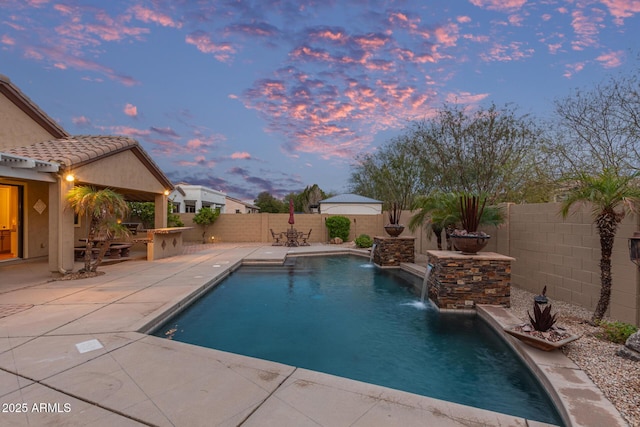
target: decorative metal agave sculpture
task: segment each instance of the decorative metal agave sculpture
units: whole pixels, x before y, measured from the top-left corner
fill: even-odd
[[[551,315],[551,305],[547,306],[544,310],[541,310],[539,305],[534,302],[534,315],[533,319],[528,311],[528,314],[531,324],[535,330],[543,332],[547,331],[555,324],[556,320],[557,313]]]

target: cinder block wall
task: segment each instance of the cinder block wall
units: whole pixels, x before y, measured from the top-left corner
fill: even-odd
[[[585,206],[580,208],[563,220],[559,213],[560,203],[509,205],[509,222],[498,235],[498,244],[509,251],[505,254],[517,258],[512,267],[513,283],[532,292],[540,292],[546,284],[549,297],[574,303],[594,310],[600,295],[600,241],[590,208]],[[629,261],[628,239],[638,228],[637,218],[632,216],[624,219],[617,232],[612,257],[612,271],[613,283],[609,316],[617,320],[640,325],[640,282],[636,265]],[[508,238],[508,246],[501,241],[504,237]]]

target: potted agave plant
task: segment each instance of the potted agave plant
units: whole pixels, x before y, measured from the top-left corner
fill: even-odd
[[[471,196],[464,194],[459,198],[460,206],[460,221],[463,229],[456,229],[451,232],[450,238],[454,246],[464,254],[474,254],[483,249],[487,244],[490,236],[483,232],[477,230],[481,222],[486,202],[486,198],[481,198],[477,196]]]
[[[400,218],[402,210],[401,206],[397,202],[393,202],[390,207],[388,217],[389,215],[389,223],[384,226],[386,232],[392,237],[396,237],[400,235],[403,231],[405,227],[400,224]]]
[[[557,313],[551,315],[551,304],[542,309],[539,302],[541,296],[545,297],[544,301],[546,302],[546,285],[541,294],[535,297],[533,307],[533,317],[528,311],[529,322],[505,328],[505,332],[517,338],[527,344],[536,348],[546,351],[557,349],[572,341],[576,340],[580,337],[570,333],[560,326],[556,326],[557,318]]]

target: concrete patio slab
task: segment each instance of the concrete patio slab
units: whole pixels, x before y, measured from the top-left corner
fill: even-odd
[[[121,334],[54,336],[42,336],[31,340],[4,353],[0,354],[0,369],[20,375],[31,380],[40,381],[76,366],[80,365],[118,348],[129,344],[141,338],[140,334],[130,333],[119,333]],[[103,348],[82,353],[76,345],[91,340],[98,340]]]
[[[2,402],[20,402],[26,412],[15,412],[1,413],[0,418],[3,426],[67,426],[72,425],[98,427],[111,427],[116,426],[121,427],[138,427],[144,425],[136,421],[100,407],[93,403],[81,400],[39,384],[30,384],[10,394],[2,396]]]
[[[7,317],[0,319],[0,336],[7,337],[33,337],[40,336],[78,319],[96,310],[96,304],[74,304],[70,305],[56,304],[48,304],[46,305],[36,305],[29,309]]]

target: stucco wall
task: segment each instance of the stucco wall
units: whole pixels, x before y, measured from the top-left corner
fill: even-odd
[[[25,184],[24,199],[24,213],[26,220],[24,228],[24,242],[23,253],[25,258],[47,257],[49,249],[49,216],[50,212],[49,193],[49,184],[41,182],[29,182]],[[40,215],[34,207],[39,199],[47,206]]]
[[[104,186],[120,188],[159,194],[162,194],[165,190],[157,179],[140,161],[130,150],[128,150],[103,158],[98,161],[73,169],[77,185],[88,184],[98,184]]]
[[[9,148],[27,145],[52,139],[52,135],[46,131],[36,123],[13,103],[4,96],[0,94],[0,123],[3,123],[0,127],[0,151],[4,148]]]
[[[239,215],[220,215],[207,234],[207,239],[210,240],[210,236],[214,236],[216,242],[259,242],[266,243],[274,241],[271,236],[270,229],[277,233],[283,232],[291,226],[288,224],[289,214],[278,214],[263,213],[259,214]],[[311,230],[311,235],[308,241],[312,243],[328,242],[328,234],[325,224],[325,219],[333,215],[317,214],[294,214],[294,228],[306,234]],[[382,215],[343,215],[351,219],[350,236],[350,241],[361,234],[367,234],[372,237],[384,233]],[[185,225],[195,228],[185,233],[185,241],[201,241],[202,228],[193,223],[192,219],[195,214],[179,214]]]

